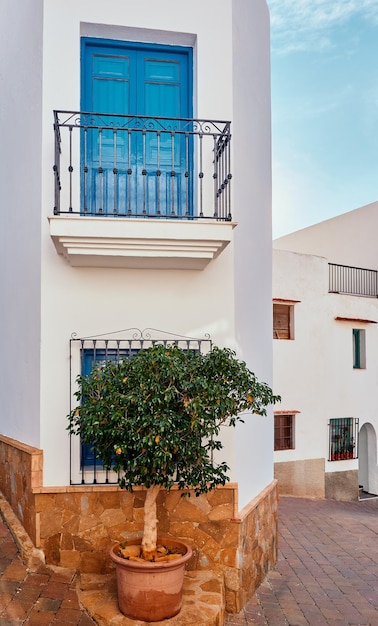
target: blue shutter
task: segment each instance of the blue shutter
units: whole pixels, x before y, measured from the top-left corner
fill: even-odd
[[[114,349],[100,348],[98,349],[95,348],[91,349],[84,349],[82,352],[82,360],[81,364],[82,376],[88,376],[96,364],[99,366],[107,361],[118,361],[122,359],[131,358],[138,351],[134,349],[125,350],[127,349]],[[86,444],[81,444],[81,467],[95,466],[99,469],[102,469],[102,464],[101,460],[97,459],[92,445]]]
[[[90,213],[113,213],[116,207],[119,214],[128,214],[129,207],[132,213],[141,215],[148,206],[148,215],[160,213],[170,215],[172,205],[179,215],[188,204],[186,185],[189,171],[192,167],[192,139],[165,132],[149,134],[118,132],[115,143],[113,130],[93,130],[87,132],[86,147],[88,173],[87,177],[86,208]],[[162,123],[166,129],[178,129],[177,118],[188,118],[192,116],[191,93],[191,51],[186,48],[136,45],[106,40],[82,39],[82,111],[115,114],[111,121],[115,126],[126,123],[116,114],[168,117],[167,121]],[[117,171],[116,192],[114,182],[115,161]]]

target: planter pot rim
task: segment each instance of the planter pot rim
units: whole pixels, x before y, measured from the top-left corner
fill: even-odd
[[[184,547],[186,551],[180,558],[171,561],[153,562],[145,561],[147,562],[131,561],[117,555],[116,551],[120,543],[119,541],[110,548],[109,555],[112,561],[117,565],[136,571],[140,570],[147,571],[156,572],[157,569],[174,569],[180,567],[192,557],[192,548],[185,541],[162,537],[163,538],[158,537],[158,543],[164,545],[169,548],[178,547]],[[132,539],[128,541],[128,545],[139,545],[141,542],[141,538],[137,539]]]

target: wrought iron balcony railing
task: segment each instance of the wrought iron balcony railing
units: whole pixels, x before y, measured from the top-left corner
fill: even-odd
[[[378,272],[374,270],[329,263],[329,293],[337,293],[368,297],[378,297]]]
[[[154,117],[67,111],[54,111],[55,155],[54,173],[55,179],[55,198],[54,215],[73,214],[99,216],[174,218],[190,219],[203,218],[227,221],[231,220],[230,184],[231,180],[230,157],[230,122],[190,119],[171,119],[164,117]]]

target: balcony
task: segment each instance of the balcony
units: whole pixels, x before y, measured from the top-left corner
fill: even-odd
[[[329,263],[329,293],[336,293],[367,297],[378,297],[378,272],[374,270]]]
[[[210,261],[218,256],[231,240],[234,226],[231,211],[231,143],[230,122],[190,119],[178,119],[65,111],[54,111],[55,159],[54,169],[55,185],[54,215],[50,219],[50,233],[57,250],[73,266],[146,268],[203,269]]]

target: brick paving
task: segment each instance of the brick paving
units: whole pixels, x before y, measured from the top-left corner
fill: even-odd
[[[239,615],[227,615],[226,626],[244,626],[252,624],[263,626],[378,626],[378,498],[353,503],[281,497],[279,508],[279,552],[277,566]],[[40,566],[30,569],[22,562],[15,542],[7,526],[0,517],[0,626],[17,626],[21,624],[32,626],[94,626],[94,622],[80,605],[76,594],[75,573],[70,570]]]
[[[268,577],[240,614],[227,616],[227,626],[242,626],[253,624],[264,626],[378,626],[378,498],[346,503],[327,500],[314,500],[281,496],[279,507],[279,550],[277,567]]]
[[[75,572],[61,568],[51,569],[42,565],[33,571],[22,562],[15,542],[8,527],[0,516],[0,626],[17,626],[23,624],[30,626],[94,626],[95,622],[89,617],[79,604],[75,588]]]

